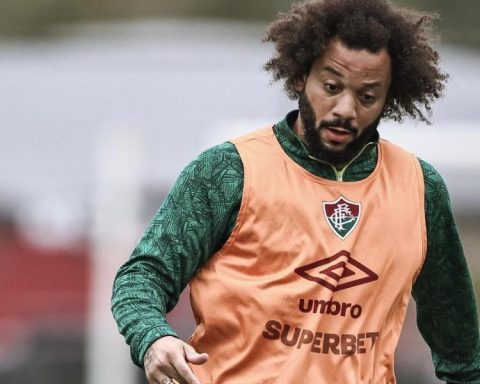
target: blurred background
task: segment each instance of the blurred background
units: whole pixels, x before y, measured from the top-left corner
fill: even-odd
[[[115,0],[3,0],[0,9],[0,384],[118,384],[145,383],[143,372],[130,363],[129,352],[112,319],[109,308],[112,282],[117,269],[127,258],[182,168],[203,150],[233,136],[279,120],[295,106],[261,69],[273,50],[261,42],[266,25],[290,7],[291,1],[177,0]],[[435,106],[432,126],[407,121],[401,126],[390,123],[381,126],[381,133],[433,164],[444,176],[450,190],[453,207],[478,295],[480,284],[479,238],[480,210],[480,145],[478,100],[480,57],[480,1],[413,0],[395,2],[440,13],[443,19],[436,26],[442,37],[438,44],[444,69],[452,75],[444,99]],[[414,309],[411,305],[397,354],[396,367],[399,384],[437,384],[429,351],[416,329]],[[181,336],[187,339],[194,328],[186,293],[177,308],[168,316]]]

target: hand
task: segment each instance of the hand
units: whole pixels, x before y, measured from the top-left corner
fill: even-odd
[[[144,364],[146,376],[149,384],[160,384],[169,383],[165,379],[171,378],[182,384],[202,384],[195,376],[187,363],[198,365],[204,364],[209,359],[206,353],[197,353],[194,348],[177,338],[170,336],[165,336],[155,341],[146,352],[144,359]]]

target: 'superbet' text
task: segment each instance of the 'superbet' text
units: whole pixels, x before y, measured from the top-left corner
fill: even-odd
[[[288,324],[284,324],[276,320],[268,320],[265,325],[265,330],[261,333],[266,340],[278,341],[288,347],[295,347],[298,349],[308,348],[315,353],[342,355],[364,354],[373,348],[379,336],[379,332],[368,332],[357,334],[339,334],[319,332],[292,326]]]

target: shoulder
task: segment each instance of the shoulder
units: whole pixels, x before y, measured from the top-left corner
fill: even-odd
[[[384,139],[381,139],[380,142],[384,150],[388,149],[388,150],[397,154],[401,154],[407,157],[411,157],[419,162],[420,167],[422,171],[425,185],[425,193],[428,194],[436,193],[437,194],[448,194],[446,185],[442,177],[438,171],[429,163],[416,156],[407,150],[399,146]]]
[[[234,144],[230,142],[224,142],[224,143],[211,147],[201,153],[191,164],[198,166],[205,166],[211,164],[216,164],[221,163],[224,161],[236,161],[240,160],[239,154]]]
[[[447,187],[443,178],[439,172],[429,163],[419,158],[418,158],[423,174],[424,178],[425,188],[425,193],[428,197],[428,195],[448,198],[448,192]]]
[[[193,177],[197,179],[202,178],[213,179],[216,175],[226,173],[243,174],[243,165],[239,154],[234,144],[226,142],[210,148],[206,150],[199,155],[189,164],[185,168],[181,173],[180,178]]]
[[[418,159],[424,176],[424,180],[425,190],[424,194],[425,198],[425,207],[427,223],[427,227],[431,227],[435,223],[443,222],[448,218],[449,221],[452,216],[452,209],[448,190],[445,181],[438,171],[430,164],[422,159]]]
[[[267,126],[248,133],[236,138],[232,139],[231,142],[237,145],[248,142],[265,139],[266,138],[270,138],[274,136],[274,132],[272,124]]]
[[[407,158],[411,158],[415,159],[416,157],[415,155],[408,150],[396,144],[391,142],[388,140],[381,138],[380,137],[379,144],[379,145],[384,153],[388,153],[392,156],[395,156],[401,160]]]

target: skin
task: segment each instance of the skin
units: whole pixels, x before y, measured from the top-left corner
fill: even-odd
[[[377,124],[385,103],[391,78],[391,62],[388,54],[384,49],[375,54],[364,50],[352,50],[343,45],[339,40],[333,39],[322,58],[317,59],[313,64],[310,73],[296,84],[297,89],[301,94],[301,106],[309,108],[300,108],[300,116],[294,126],[295,131],[307,144],[315,155],[331,161],[335,166],[340,167],[358,153],[360,147],[368,141]],[[205,353],[198,353],[189,345],[174,337],[166,336],[155,341],[145,354],[144,365],[147,378],[149,384],[163,384],[162,380],[171,378],[182,384],[200,384],[188,364],[200,365],[207,362],[209,356]],[[306,114],[312,114],[308,119]],[[306,133],[310,130],[310,136]]]
[[[193,347],[174,337],[167,336],[159,339],[154,342],[147,351],[144,358],[144,366],[147,379],[149,384],[160,384],[169,383],[168,378],[172,378],[181,384],[200,384],[200,381],[196,378],[188,364],[189,363],[197,365],[204,364],[208,359],[208,355],[205,353],[198,354]]]
[[[296,133],[307,145],[314,156],[329,162],[336,167],[340,168],[353,158],[369,140],[375,131],[385,104],[391,80],[391,60],[387,51],[383,49],[374,54],[366,50],[350,49],[337,39],[332,39],[324,55],[314,61],[309,74],[296,83],[296,89],[301,94],[299,103],[300,107],[300,114],[294,127]]]

